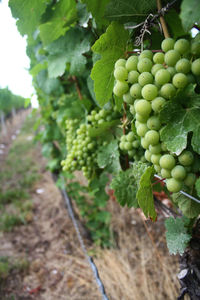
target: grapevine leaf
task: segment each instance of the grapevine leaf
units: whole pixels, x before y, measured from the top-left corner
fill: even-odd
[[[103,106],[110,100],[112,93],[114,82],[114,77],[113,73],[116,60],[123,56],[126,49],[127,40],[129,35],[127,30],[125,30],[123,26],[117,23],[113,22],[107,29],[107,30],[95,43],[92,48],[93,51],[101,54],[101,59],[96,62],[93,68],[91,73],[91,77],[94,81],[94,88],[96,96],[97,101],[99,102],[100,106]]]
[[[102,27],[102,25],[106,25],[107,23],[107,21],[103,18],[105,9],[107,4],[110,0],[100,0],[102,1],[96,0],[83,0],[81,1],[87,5],[87,8],[90,13],[91,12],[92,15],[99,27]]]
[[[138,203],[136,197],[137,187],[134,176],[133,175],[132,169],[129,169],[125,171],[121,171],[114,177],[113,178],[110,187],[114,190],[114,194],[118,202],[123,206],[127,205],[129,207],[133,207],[137,208],[138,207]]]
[[[106,9],[105,13],[105,17],[109,19],[109,20],[113,20],[122,22],[126,23],[129,22],[133,22],[144,21],[146,15],[155,11],[156,7],[156,2],[153,0],[146,0],[134,1],[120,0],[122,1],[116,0],[111,0],[107,6]]]
[[[200,25],[200,13],[199,15],[200,7],[200,1],[198,0],[183,0],[181,4],[181,10],[180,17],[182,21],[183,26],[186,31],[188,31],[192,28],[195,23],[199,25]]]
[[[73,75],[79,75],[83,73],[87,60],[82,54],[89,51],[90,47],[90,36],[88,35],[84,36],[83,31],[76,28],[71,28],[64,37],[61,37],[57,40],[52,43],[46,48],[50,54],[48,57],[48,73],[50,78],[59,77],[57,76],[62,76],[65,71],[67,61],[70,64],[70,68],[69,72]]]
[[[37,78],[38,86],[42,89],[44,93],[49,94],[54,93],[58,95],[62,93],[63,92],[63,88],[62,87],[59,80],[58,79],[48,78],[46,70],[42,70],[37,76]]]
[[[37,75],[40,71],[46,69],[47,67],[47,63],[45,60],[43,63],[39,63],[34,66],[30,71],[30,73],[33,77]]]
[[[108,177],[106,173],[104,171],[98,178],[96,177],[91,181],[89,187],[90,191],[90,195],[94,198],[93,200],[98,206],[102,208],[106,206],[107,201],[109,198],[105,190],[106,185],[108,181]]]
[[[118,173],[121,169],[121,168],[119,160],[119,155],[118,144],[117,140],[113,140],[108,144],[104,146],[103,146],[99,149],[97,158],[97,162],[100,168],[106,168],[107,171],[111,173]]]
[[[154,173],[155,172],[153,166],[149,167],[148,166],[140,179],[139,186],[137,193],[138,204],[143,211],[146,217],[150,217],[154,222],[156,220],[156,216],[157,216],[154,205],[154,200],[153,196],[151,180]]]
[[[165,18],[170,29],[173,34],[173,38],[175,38],[176,39],[177,37],[185,35],[185,32],[182,25],[181,20],[178,13],[177,13],[175,9],[171,9],[166,15]]]
[[[149,166],[145,163],[143,163],[140,161],[138,162],[134,162],[132,165],[132,169],[136,182],[139,188],[140,180],[141,178],[144,173],[148,167]]]
[[[200,213],[200,204],[191,199],[180,193],[174,193],[172,197],[173,201],[176,203],[182,212],[184,216],[185,216],[188,218],[193,218],[197,217]]]
[[[46,8],[46,3],[50,1],[40,0],[25,1],[23,0],[10,0],[9,3],[13,17],[18,19],[17,21],[17,25],[18,29],[22,36],[23,35],[27,34],[29,35],[33,34],[38,24],[43,13],[45,12]]]
[[[71,24],[75,22],[77,17],[76,4],[75,0],[70,0],[66,1],[64,0],[60,0],[60,1],[56,3],[54,7],[52,9],[53,12],[51,17],[47,22],[40,25],[39,27],[41,40],[45,46],[49,44],[53,41],[57,39],[61,36],[65,34],[65,32],[69,29]]]
[[[183,217],[184,218],[177,218],[169,217],[165,222],[166,230],[167,228],[166,236],[167,244],[170,254],[175,254],[179,253],[181,256],[184,252],[184,251],[188,244],[191,238],[191,236],[188,232],[186,227],[185,226],[188,221],[188,219]]]
[[[161,112],[161,119],[165,119],[167,124],[168,125],[164,126],[161,132],[161,140],[164,141],[168,149],[169,150],[178,155],[186,148],[187,144],[187,136],[189,132],[193,132],[192,140],[191,143],[194,150],[195,151],[200,154],[200,142],[199,138],[200,130],[200,122],[199,118],[200,112],[200,107],[194,107],[183,109],[181,105],[173,101],[169,101]]]
[[[81,3],[77,3],[77,9],[78,19],[80,26],[84,26],[88,21],[90,17],[90,13],[87,11],[86,6],[85,4]]]
[[[112,121],[101,123],[103,124],[99,124],[97,128],[91,127],[93,128],[89,128],[89,135],[90,137],[94,137],[110,134],[111,132],[112,131],[108,132],[109,129],[111,129],[120,123],[120,121],[118,120],[112,120]]]
[[[197,190],[197,194],[200,198],[200,179],[199,177],[196,181],[195,186],[196,192]]]

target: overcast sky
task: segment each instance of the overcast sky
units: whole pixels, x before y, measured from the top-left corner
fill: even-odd
[[[0,87],[3,88],[7,86],[14,94],[20,95],[24,97],[31,97],[32,93],[34,93],[34,90],[32,86],[32,79],[28,72],[29,64],[29,59],[26,54],[26,38],[21,36],[17,30],[16,23],[15,19],[12,17],[10,9],[8,6],[8,0],[3,0],[0,3]]]

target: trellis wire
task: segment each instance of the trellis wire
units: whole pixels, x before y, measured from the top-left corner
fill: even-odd
[[[181,190],[179,193],[180,193],[194,201],[198,203],[200,203],[200,200],[185,192]],[[159,179],[163,181],[161,182],[165,182],[166,184],[166,180],[163,180],[164,179],[159,176],[155,174],[154,177],[158,178]]]
[[[63,187],[61,190],[63,196],[65,200],[65,202],[67,206],[68,212],[72,221],[77,234],[78,239],[81,247],[84,253],[85,257],[89,263],[90,266],[92,270],[94,278],[95,279],[101,294],[103,300],[109,300],[106,294],[104,286],[100,278],[98,270],[92,258],[87,253],[87,251],[82,237],[76,220],[74,214],[71,202],[64,187],[64,178],[62,178],[63,183]]]

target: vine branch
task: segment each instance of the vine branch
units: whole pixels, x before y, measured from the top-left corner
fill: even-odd
[[[72,80],[74,81],[78,95],[79,99],[82,100],[83,98],[79,85],[78,81],[76,76],[72,76]]]
[[[169,32],[168,31],[167,25],[166,23],[163,15],[160,16],[160,21],[164,35],[165,38],[169,38],[170,36]],[[157,2],[157,7],[158,11],[161,11],[162,7],[161,0],[156,0]]]

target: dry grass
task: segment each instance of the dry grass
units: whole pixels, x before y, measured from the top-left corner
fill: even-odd
[[[111,202],[109,209],[112,213],[112,226],[118,236],[116,249],[105,250],[99,252],[95,261],[100,271],[100,275],[104,283],[108,296],[110,300],[142,300],[140,299],[156,300],[167,299],[172,300],[176,299],[179,292],[179,283],[176,275],[178,272],[178,257],[170,256],[166,248],[165,241],[163,223],[162,217],[155,225],[147,221],[149,234],[147,232],[141,218],[138,213],[131,209],[121,208],[115,203]],[[153,237],[154,243],[152,244],[152,239]]]

